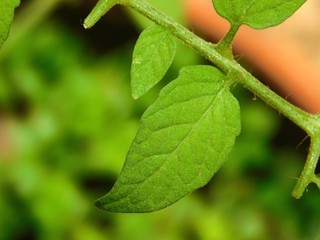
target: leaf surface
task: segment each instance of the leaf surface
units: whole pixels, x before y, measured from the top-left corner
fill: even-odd
[[[140,36],[135,46],[133,54],[131,70],[131,85],[132,93],[134,98],[138,98],[145,94],[146,92],[162,79],[165,74],[170,66],[174,57],[176,49],[176,45],[174,37],[165,29],[157,25],[145,29]]]
[[[232,24],[240,25],[245,24],[253,28],[257,29],[261,29],[277,25],[281,23],[291,16],[306,0],[212,0],[214,6],[219,15],[225,18]]]
[[[96,202],[96,206],[105,210],[115,212],[148,212],[158,210],[170,205],[194,190],[205,185],[224,162],[233,145],[236,137],[240,131],[240,116],[238,103],[229,90],[225,83],[225,76],[218,70],[210,66],[190,66],[182,69],[178,78],[166,86],[160,93],[158,100],[148,108],[142,117],[140,127],[128,153],[126,161],[118,179],[111,191]]]
[[[5,40],[7,39],[12,21],[14,16],[14,12],[15,8],[19,5],[20,1],[18,0],[1,0],[0,3],[0,48],[1,48]]]

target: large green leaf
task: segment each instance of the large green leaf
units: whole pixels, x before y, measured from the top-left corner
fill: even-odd
[[[20,4],[20,0],[1,0],[0,3],[0,49],[1,47],[6,39],[7,39],[12,21],[14,16],[14,9]]]
[[[190,66],[182,69],[178,78],[166,86],[161,92],[157,101],[147,109],[141,120],[141,125],[134,140],[121,173],[112,190],[95,203],[98,207],[108,211],[117,212],[149,212],[163,208],[175,202],[187,194],[206,184],[225,161],[229,152],[234,144],[235,138],[240,132],[240,116],[238,102],[229,91],[225,83],[225,76],[218,70],[209,66]]]
[[[212,0],[214,6],[216,10],[220,15],[228,20],[232,24],[240,25],[244,24],[248,25],[253,28],[257,29],[261,29],[277,25],[284,21],[294,13],[307,0]]]
[[[131,74],[131,83],[132,93],[134,98],[138,98],[145,94],[152,87],[161,80],[167,71],[171,64],[174,56],[175,55],[176,45],[174,37],[166,30],[159,26],[155,25],[146,29],[140,36],[135,46],[132,59]]]

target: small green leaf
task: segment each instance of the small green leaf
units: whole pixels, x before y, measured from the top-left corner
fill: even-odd
[[[18,0],[1,0],[0,3],[0,48],[1,48],[5,40],[7,39],[12,21],[14,16],[14,11],[16,7],[20,4],[20,1]]]
[[[281,23],[291,16],[306,0],[212,0],[214,6],[219,15],[225,18],[233,25],[240,25],[245,24],[253,28],[257,29],[261,29],[277,25]]]
[[[239,106],[237,101],[230,92],[225,81],[225,76],[218,70],[209,66],[190,66],[182,69],[178,78],[166,86],[161,92],[157,101],[149,107],[142,117],[140,127],[128,153],[126,161],[119,177],[111,191],[96,202],[96,206],[107,211],[116,212],[148,212],[161,209],[174,203],[187,194],[206,184],[225,161],[233,145],[236,137],[240,131],[240,119]]]
[[[132,94],[134,98],[138,98],[145,94],[152,87],[161,80],[167,71],[171,64],[176,50],[176,44],[174,38],[168,31],[163,28],[159,26],[155,25],[146,29],[140,36],[135,46],[133,54],[131,70],[131,82]]]

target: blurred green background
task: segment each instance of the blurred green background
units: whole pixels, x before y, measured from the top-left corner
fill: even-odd
[[[151,214],[112,214],[103,212],[93,206],[94,200],[106,193],[113,185],[121,168],[127,151],[138,127],[141,114],[155,99],[161,87],[170,80],[176,77],[180,67],[189,64],[202,64],[206,62],[181,44],[175,62],[163,81],[141,100],[135,101],[130,96],[130,62],[134,44],[142,28],[151,23],[122,7],[115,7],[93,29],[84,30],[81,23],[93,6],[93,2],[62,0],[24,0],[17,12],[16,19],[9,38],[0,53],[0,240],[42,239],[47,240],[63,239],[78,240],[122,239],[139,240],[194,240],[201,239],[207,240],[320,239],[320,194],[314,186],[310,186],[301,200],[295,200],[290,195],[302,168],[307,152],[308,140],[304,141],[305,134],[257,99],[250,93],[238,86],[233,91],[240,101],[242,118],[242,132],[228,161],[207,186],[186,197],[169,208]],[[152,1],[151,2],[181,22],[186,23],[179,1]]]

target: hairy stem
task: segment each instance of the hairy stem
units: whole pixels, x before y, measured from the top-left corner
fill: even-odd
[[[235,37],[235,36],[238,31],[240,27],[240,25],[231,25],[230,29],[229,30],[225,36],[221,40],[217,45],[215,48],[218,52],[219,52],[225,57],[231,59],[233,59],[232,48],[232,43]]]
[[[298,181],[298,182],[293,191],[292,194],[295,198],[300,198],[308,185],[313,182],[314,183],[320,188],[320,180],[318,176],[314,173],[320,154],[320,139],[318,138],[314,138],[316,139],[311,139],[311,145],[309,150],[309,154],[304,168]]]

